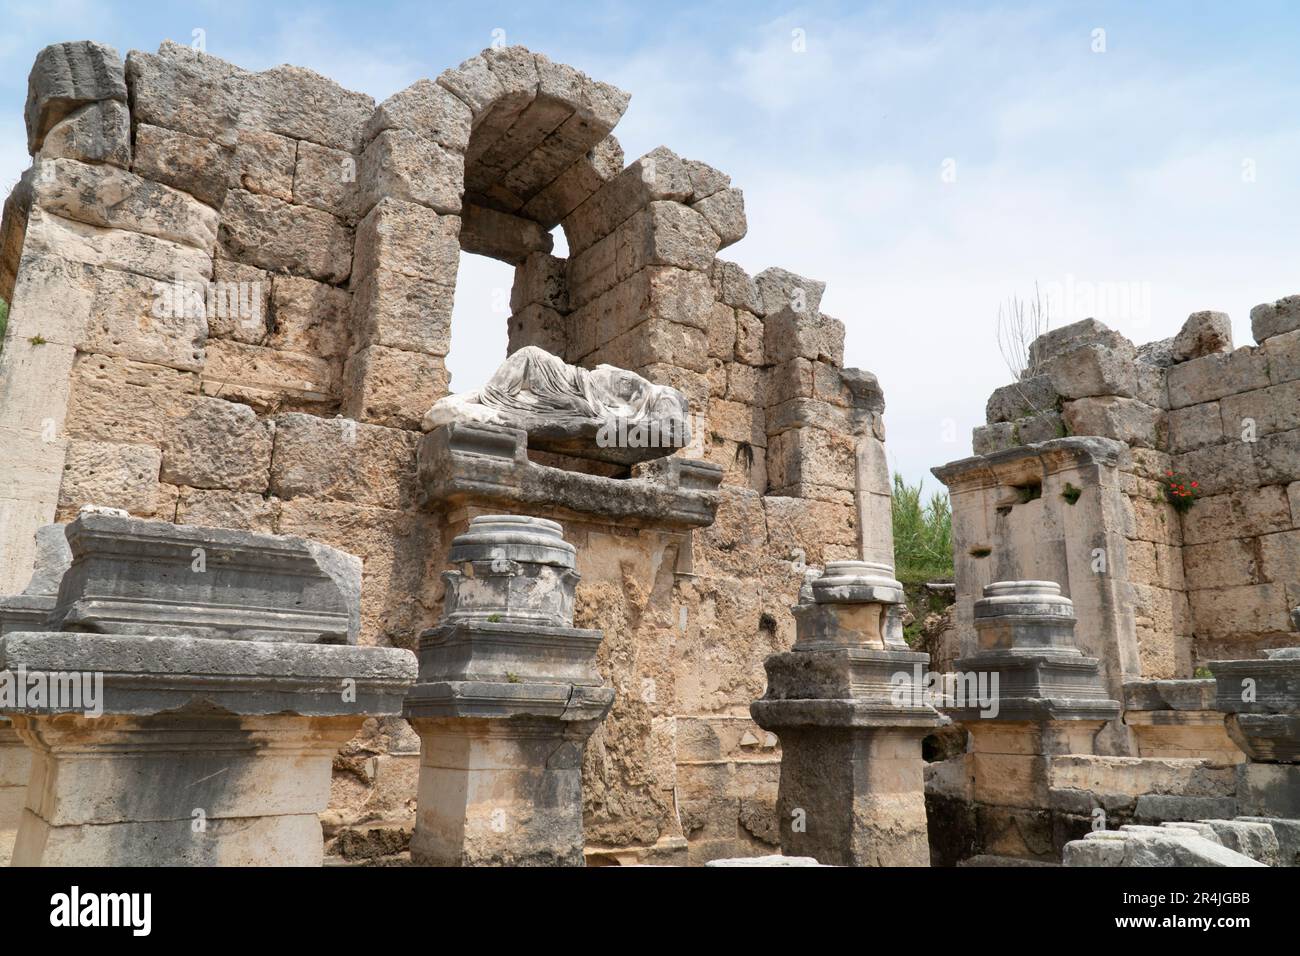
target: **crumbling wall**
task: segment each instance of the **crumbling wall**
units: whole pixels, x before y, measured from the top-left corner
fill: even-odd
[[[764,690],[763,657],[794,641],[790,611],[806,565],[855,556],[892,560],[881,395],[872,375],[842,368],[844,325],[818,311],[823,284],[774,268],[752,277],[716,254],[745,235],[743,197],[723,173],[660,147],[626,167],[611,130],[628,103],[627,94],[523,48],[492,49],[378,104],[307,70],[286,66],[256,74],[175,43],[122,59],[109,47],[79,42],[47,48],[33,71],[27,118],[33,165],[7,204],[0,236],[0,292],[11,299],[10,327],[0,359],[0,535],[0,590],[19,591],[31,567],[33,530],[90,502],[182,522],[308,535],[362,557],[362,643],[410,647],[438,614],[445,549],[460,521],[422,502],[414,458],[422,414],[451,388],[445,365],[460,252],[483,253],[516,265],[509,346],[539,345],[583,366],[610,362],[683,390],[697,415],[698,453],[726,470],[715,524],[698,532],[650,534],[566,515],[566,530],[580,548],[580,618],[608,633],[600,664],[620,698],[588,751],[588,824],[593,843],[614,860],[654,847],[696,861],[775,845],[776,741],[751,723],[747,708]],[[400,720],[372,726],[338,760],[330,823],[408,820],[414,791],[414,740]],[[550,255],[557,224],[568,237],[568,259]],[[401,843],[381,827],[381,851]],[[376,849],[344,833],[359,854]]]
[[[1117,527],[1123,538],[1123,563],[1110,562],[1130,595],[1141,670],[1129,677],[1158,678],[1189,677],[1205,660],[1257,657],[1263,649],[1291,643],[1289,610],[1300,603],[1300,533],[1300,298],[1292,297],[1251,310],[1256,344],[1233,350],[1228,316],[1203,311],[1191,315],[1176,337],[1139,347],[1092,319],[1047,332],[1031,345],[1029,371],[1017,382],[993,392],[987,407],[988,424],[974,430],[976,456],[989,456],[1063,436],[1101,436],[1123,442],[1118,468],[1125,501]],[[1164,480],[1171,472],[1195,483],[1195,504],[1181,515],[1165,498]],[[954,497],[955,527],[969,519]],[[1067,543],[1077,550],[1092,546],[1081,537]]]

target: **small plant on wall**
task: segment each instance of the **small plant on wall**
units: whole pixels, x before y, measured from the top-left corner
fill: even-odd
[[[1200,496],[1199,483],[1180,473],[1172,471],[1167,471],[1163,482],[1166,498],[1178,513],[1186,513]]]

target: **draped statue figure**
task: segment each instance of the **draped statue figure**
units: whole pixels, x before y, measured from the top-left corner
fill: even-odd
[[[590,370],[572,365],[536,346],[526,346],[511,354],[480,390],[447,396],[434,404],[421,423],[426,431],[451,422],[493,424],[523,429],[529,434],[529,447],[581,457],[625,464],[666,456],[690,443],[689,406],[683,394],[675,388],[655,384],[632,372],[605,364]]]

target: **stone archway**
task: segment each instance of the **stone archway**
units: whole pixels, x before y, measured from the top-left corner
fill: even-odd
[[[515,299],[529,299],[529,288],[557,271],[550,231],[622,169],[622,152],[610,131],[628,104],[628,94],[519,46],[487,50],[432,80],[422,79],[379,105],[364,132],[358,169],[356,250],[352,273],[354,346],[345,373],[344,413],[361,421],[408,425],[449,388],[444,359],[450,349],[450,320],[460,251],[484,255],[517,267]],[[522,343],[518,331],[527,325],[530,343],[557,350],[555,314],[511,320],[512,348]]]

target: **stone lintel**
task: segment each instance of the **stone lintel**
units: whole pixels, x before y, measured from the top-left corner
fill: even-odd
[[[87,634],[43,631],[10,633],[0,639],[0,671],[24,670],[28,677],[43,675],[95,674],[103,676],[103,713],[144,716],[186,711],[239,715],[289,714],[316,717],[358,715],[395,715],[400,713],[403,697],[418,673],[414,656],[410,651],[387,648],[218,640],[196,637]],[[5,707],[6,714],[80,714],[87,709],[64,699],[59,706]]]
[[[586,517],[594,515],[635,527],[684,528],[712,525],[716,513],[721,469],[711,463],[670,459],[664,468],[648,472],[654,477],[616,479],[537,464],[527,459],[527,435],[523,430],[491,425],[448,424],[437,427],[422,438],[418,451],[419,472],[426,508],[473,505],[523,513],[531,509],[560,510]]]
[[[932,468],[930,472],[951,490],[995,487],[1002,484],[1014,484],[1032,470],[1035,475],[1049,475],[1088,466],[1118,466],[1127,447],[1122,441],[1098,437],[1064,437],[1043,442],[1031,443],[985,455],[977,455]]]

